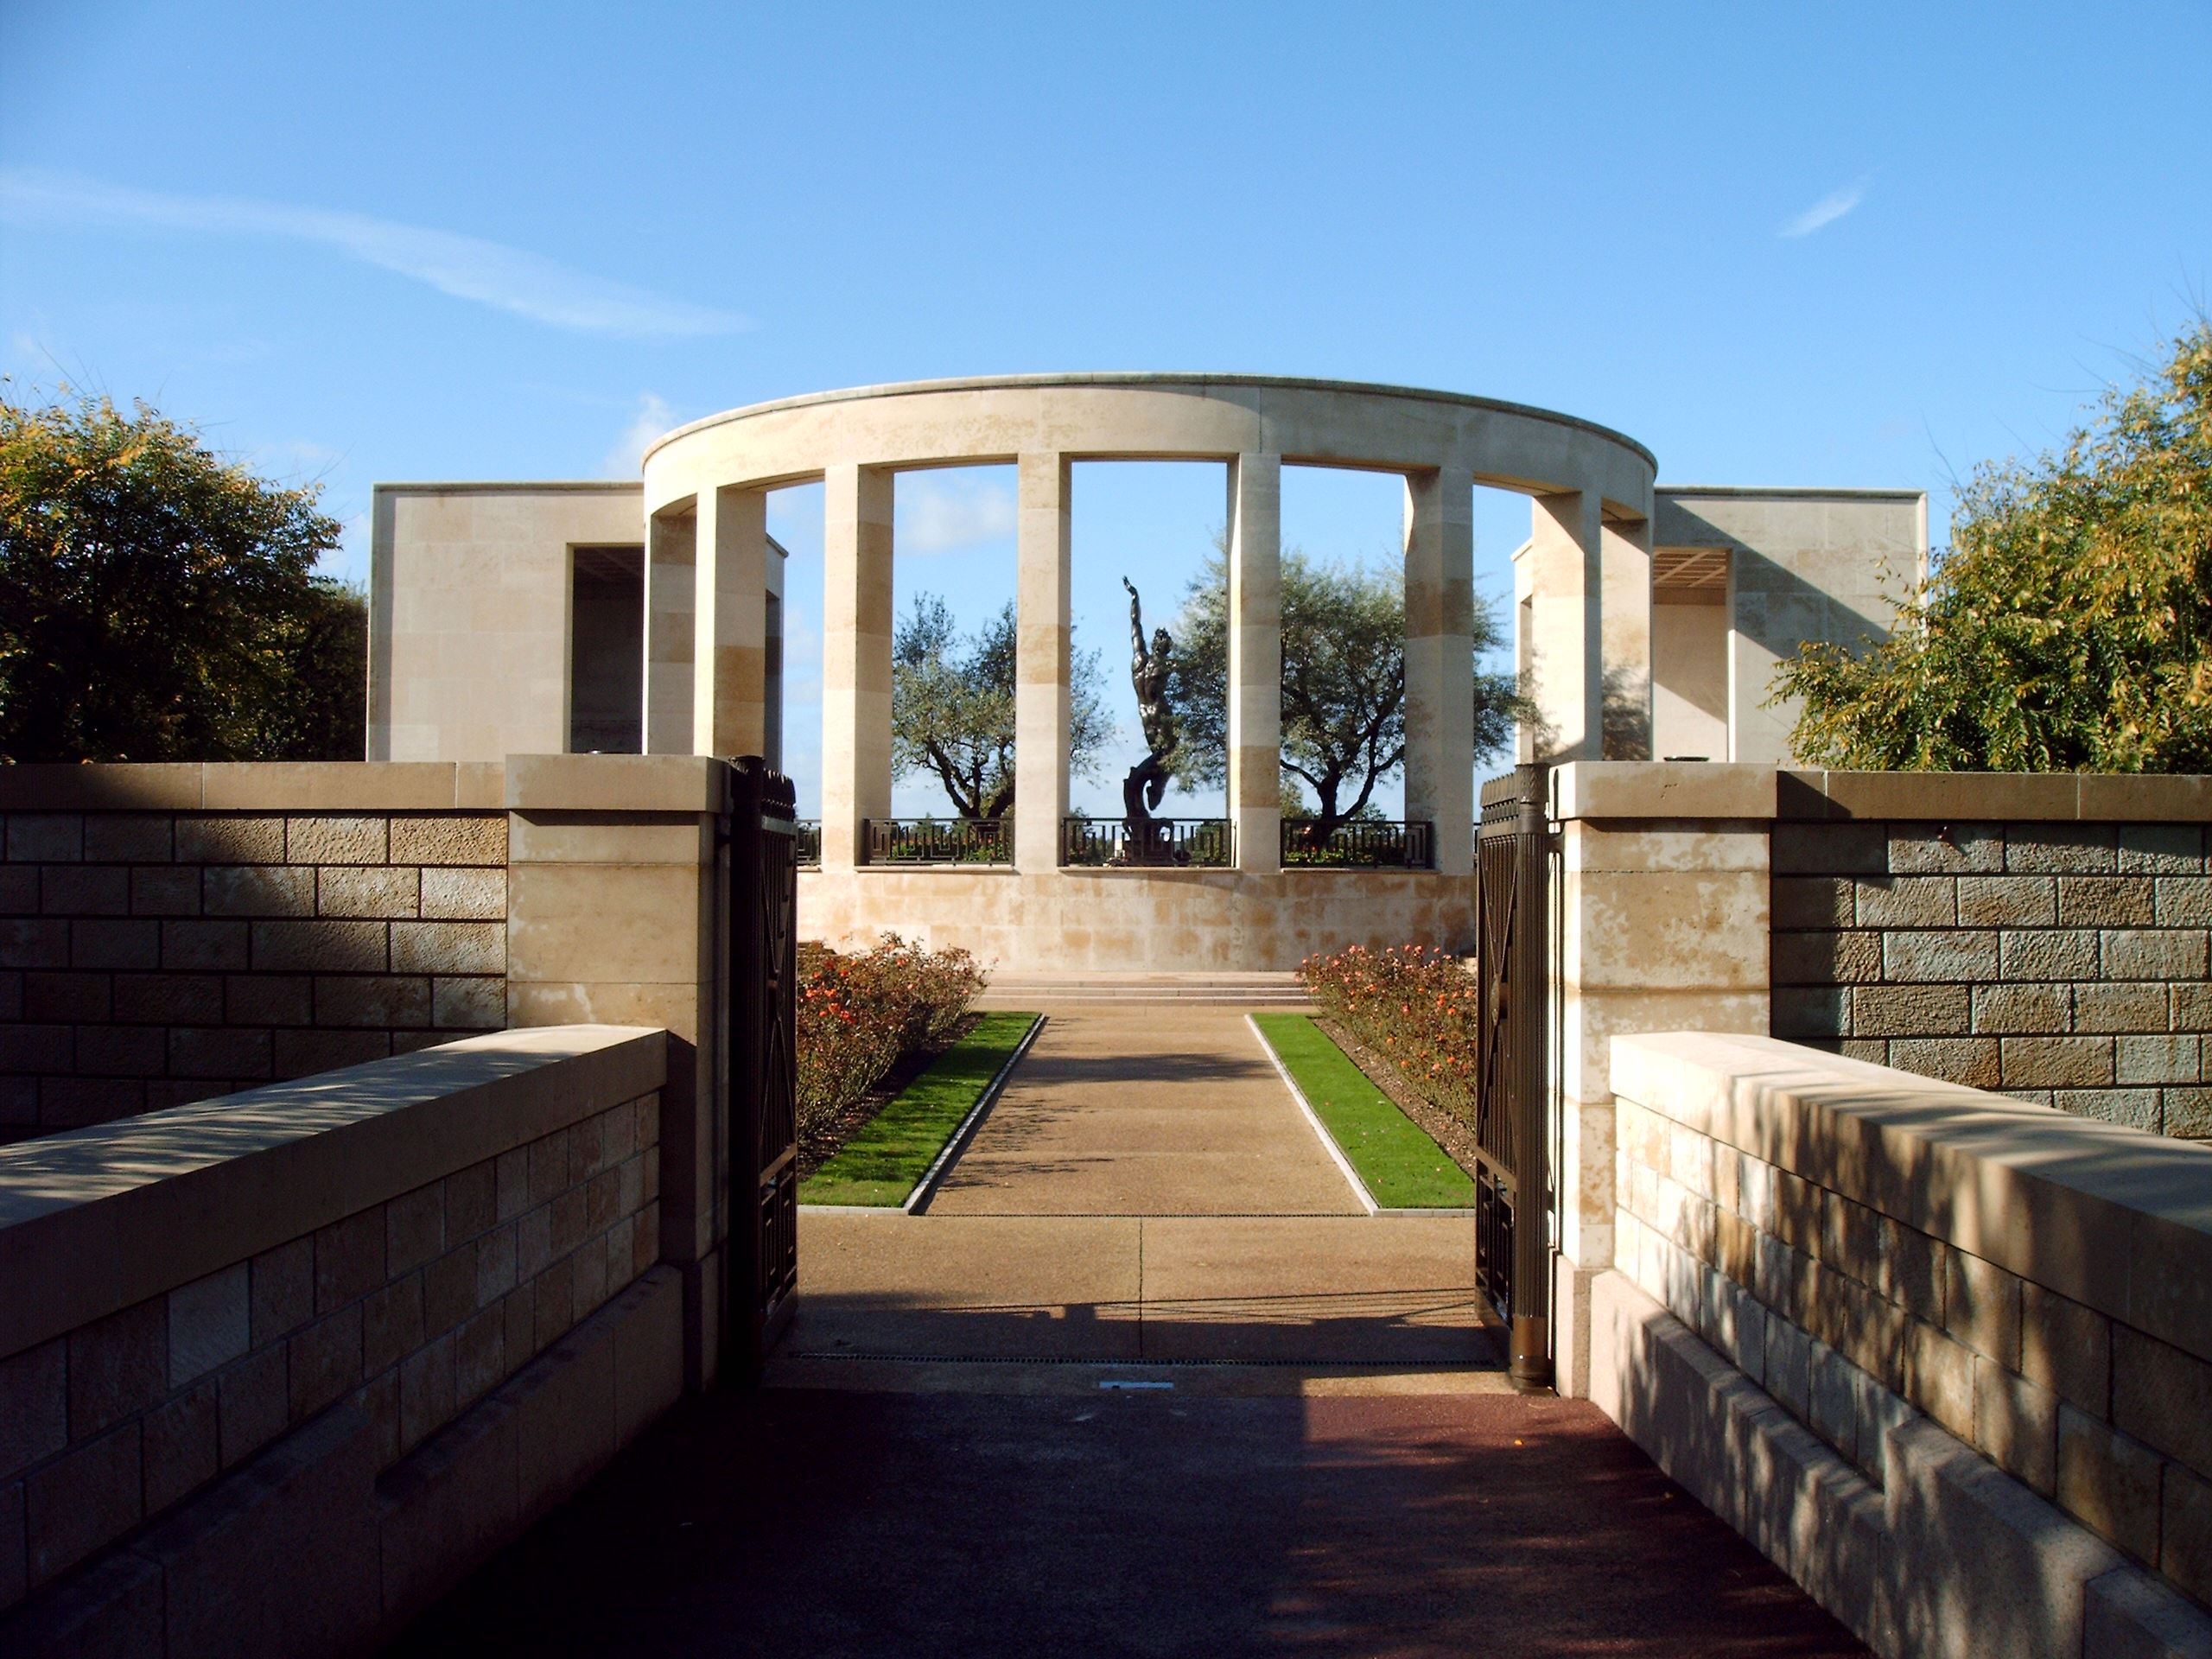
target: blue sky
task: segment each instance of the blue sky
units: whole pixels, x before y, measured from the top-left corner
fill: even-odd
[[[67,382],[150,400],[278,476],[322,480],[332,511],[357,523],[378,479],[590,477],[621,471],[648,432],[720,409],[820,388],[929,376],[1064,369],[1208,368],[1434,385],[1566,410],[1626,430],[1657,452],[1662,481],[1926,486],[1935,493],[1977,460],[2048,444],[2099,385],[2157,348],[2205,293],[2212,253],[2212,9],[2202,3],[2101,7],[1004,7],[137,5],[13,0],[0,7],[0,366],[21,388]],[[1077,485],[1078,622],[1125,703],[1117,578],[1125,564],[1166,607],[1220,515],[1218,477],[1147,470]],[[935,585],[978,617],[1013,588],[1001,477],[951,474],[899,492],[906,545],[900,592]],[[1286,536],[1316,551],[1376,556],[1395,532],[1395,503],[1374,480],[1321,478],[1287,485]],[[1485,505],[1477,558],[1494,593],[1526,517],[1510,499]],[[775,518],[804,567],[819,543],[819,498],[794,491]],[[794,771],[806,769],[808,710],[794,706]],[[794,569],[794,623],[803,623],[809,574]]]

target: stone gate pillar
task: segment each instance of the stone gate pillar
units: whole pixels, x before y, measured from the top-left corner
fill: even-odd
[[[1015,865],[1023,872],[1047,872],[1058,866],[1064,819],[1068,810],[1071,753],[1071,535],[1070,472],[1066,456],[1056,452],[1022,453],[1018,459]]]
[[[691,737],[694,753],[726,758],[766,753],[767,548],[765,492],[739,489],[702,489],[698,497],[696,518]]]
[[[859,860],[862,821],[890,816],[892,775],[891,747],[893,474],[888,469],[846,463],[830,466],[824,471],[824,626],[823,666],[823,867],[825,871],[850,870]]]
[[[1407,475],[1404,517],[1406,818],[1433,823],[1435,869],[1443,874],[1465,874],[1472,872],[1473,756],[1471,627],[1473,478],[1471,469],[1447,468]]]
[[[1229,486],[1227,812],[1235,827],[1237,867],[1248,872],[1272,872],[1281,868],[1281,455],[1245,453],[1232,462]]]
[[[1529,551],[1529,661],[1535,701],[1549,729],[1543,753],[1523,753],[1523,760],[1643,760],[1650,758],[1651,556],[1649,518],[1608,523],[1596,490],[1535,497]]]

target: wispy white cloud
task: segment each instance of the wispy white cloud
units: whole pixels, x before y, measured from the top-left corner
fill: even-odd
[[[641,338],[685,337],[734,332],[749,326],[747,319],[570,270],[543,257],[474,237],[405,225],[358,213],[232,198],[160,194],[28,169],[0,169],[0,219],[11,223],[64,222],[127,229],[275,238],[315,245],[429,285],[450,296],[480,303],[543,324],[579,332]]]
[[[645,450],[655,441],[679,423],[666,400],[650,391],[640,394],[631,417],[616,441],[602,459],[601,468],[605,476],[618,478],[635,478],[640,472]]]
[[[920,554],[942,552],[1011,536],[1016,529],[1016,505],[1013,492],[1000,483],[979,479],[940,480],[918,473],[902,481],[895,533],[899,550]]]
[[[1786,238],[1800,238],[1809,235],[1841,219],[1854,210],[1864,200],[1866,192],[1864,184],[1855,184],[1833,192],[1779,227],[1777,236]]]

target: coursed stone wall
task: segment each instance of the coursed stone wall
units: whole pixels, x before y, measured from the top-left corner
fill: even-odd
[[[2212,1080],[2204,1053],[2212,1020],[2207,952],[2212,901],[2203,827],[2188,823],[1780,823],[1772,827],[1773,1034],[1850,1056],[2180,1138],[2212,1139]]]
[[[1942,1589],[1886,1580],[1882,1560],[1904,1550],[1914,1573],[1941,1574],[1944,1564],[1910,1548],[1916,1528],[1971,1529],[1954,1474],[1931,1474],[1948,1443],[1927,1433],[1931,1423],[2056,1510],[1996,1493],[1993,1511],[2045,1554],[2026,1601],[2048,1596],[2074,1636],[2048,1651],[2115,1651],[2085,1637],[2081,1586],[2131,1560],[2202,1604],[2212,1600],[2212,1326],[2205,1318],[2203,1236],[2187,1224],[2212,1173],[2212,1158],[2196,1147],[2164,1147],[2103,1124],[2076,1124],[1962,1088],[1933,1097],[1893,1071],[1823,1066],[1817,1054],[1764,1039],[1681,1034],[1618,1041],[1617,1270],[1763,1393],[1711,1399],[1746,1421],[1777,1407],[1864,1478],[1861,1499],[1783,1434],[1767,1433],[1769,1465],[1802,1464],[1834,1513],[1817,1517],[1782,1504],[1777,1556],[1883,1651],[2030,1651],[1959,1615],[1979,1594],[2007,1592],[1974,1539],[1948,1540],[1961,1581]],[[1713,1451],[1692,1452],[1694,1402],[1641,1400],[1616,1371],[1600,1400],[1630,1430],[1718,1476]],[[2212,1620],[2169,1609],[2170,1620],[2212,1642]],[[1948,1596],[1953,1612],[1923,1603],[1929,1627],[1914,1635],[1914,1598]],[[2110,1548],[2069,1542],[2058,1515]],[[1658,1388],[1707,1389],[1686,1372]],[[1738,1523],[1759,1524],[1755,1493]],[[2157,1596],[2128,1580],[2136,1604]]]
[[[505,812],[166,812],[8,811],[0,834],[0,1141],[97,1122],[422,1047],[505,1025],[507,820]]]
[[[681,1389],[681,1286],[658,1262],[660,1096],[665,1039],[657,1032],[575,1027],[505,1034],[0,1149],[0,1265],[12,1287],[0,1335],[0,1608],[29,1604],[0,1627],[0,1651],[70,1651],[88,1618],[137,1630],[130,1651],[197,1652],[210,1636],[267,1652],[355,1651],[366,1633],[405,1616],[613,1454],[626,1390],[630,1433]],[[581,1333],[631,1343],[626,1376]],[[86,1239],[117,1233],[108,1262],[86,1263]],[[365,1204],[326,1195],[385,1193]]]

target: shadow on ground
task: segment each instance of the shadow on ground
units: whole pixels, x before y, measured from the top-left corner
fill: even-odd
[[[1100,1392],[1096,1398],[771,1390],[689,1402],[591,1486],[404,1634],[393,1654],[937,1656],[1518,1655],[1843,1656],[1865,1650],[1732,1531],[1674,1486],[1587,1403],[1513,1396],[1243,1398]]]

